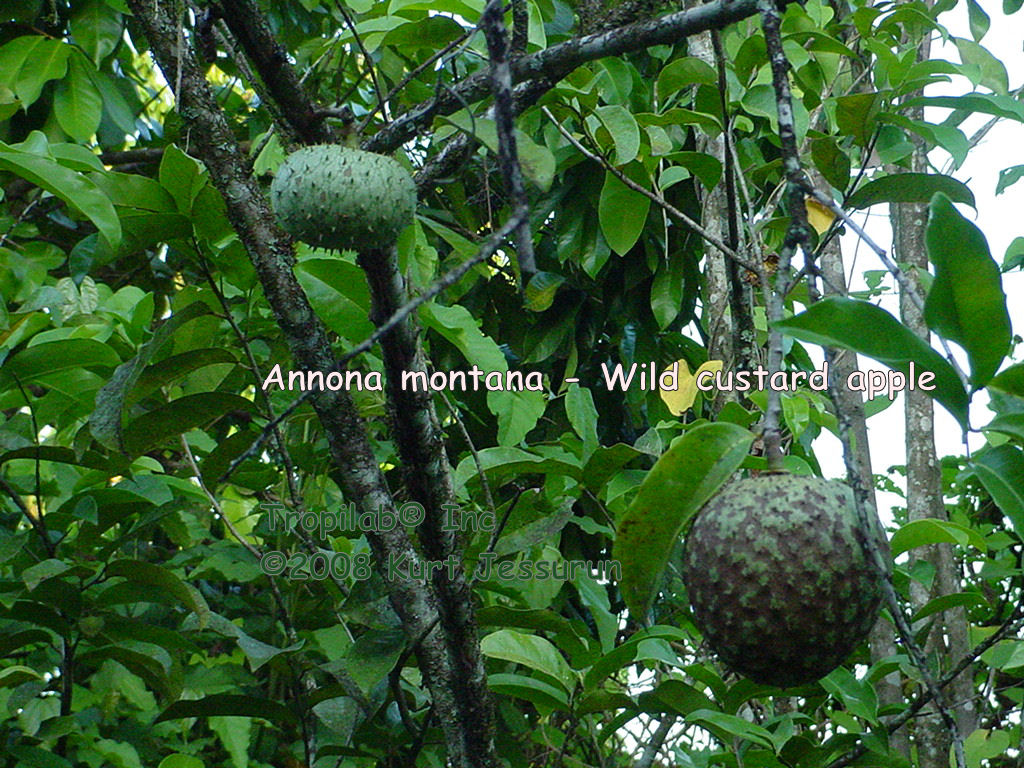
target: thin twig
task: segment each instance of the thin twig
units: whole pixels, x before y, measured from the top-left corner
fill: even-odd
[[[707,230],[693,219],[667,202],[663,197],[635,182],[614,166],[605,158],[589,150],[561,125],[547,107],[541,107],[543,112],[562,135],[582,154],[588,159],[599,164],[631,189],[643,195],[663,209],[673,218],[695,231],[698,235],[738,264],[753,272],[757,271],[758,267],[737,253],[719,238]]]
[[[778,129],[782,153],[784,175],[788,183],[786,198],[791,219],[780,251],[774,288],[766,280],[763,286],[770,328],[769,337],[768,370],[773,373],[782,370],[783,356],[782,332],[775,329],[784,316],[784,302],[790,286],[790,266],[797,249],[802,246],[806,249],[809,238],[809,228],[800,185],[803,177],[796,140],[794,117],[788,76],[789,64],[782,46],[779,10],[772,0],[757,0],[770,61],[778,115]],[[763,427],[763,438],[769,471],[782,469],[781,422],[782,413],[781,390],[769,387]]]
[[[375,65],[358,32],[354,21],[348,11],[341,2],[335,2],[336,7],[341,14],[363,57],[366,68],[369,72],[378,104],[378,108],[384,121],[390,121],[384,95],[377,74]]]
[[[434,282],[430,287],[397,310],[366,339],[337,360],[331,370],[341,372],[349,361],[372,348],[379,339],[392,330],[421,305],[432,299],[459,280],[474,267],[490,258],[518,225],[520,218],[528,217],[529,209],[521,209],[486,240],[476,255],[451,270]],[[256,455],[263,443],[277,426],[303,404],[312,400],[319,390],[306,391],[266,425],[249,448],[234,459],[218,480],[218,484],[224,482],[243,462]]]
[[[494,100],[495,121],[498,140],[498,162],[515,209],[521,209],[529,205],[519,160],[515,133],[514,102],[509,56],[509,41],[504,22],[502,0],[488,0],[481,17],[480,25],[486,39],[490,61],[490,77]],[[516,229],[516,252],[523,289],[537,271],[536,263],[528,217],[524,217]]]
[[[919,293],[915,290],[904,272],[880,245],[874,242],[868,234],[830,197],[817,189],[811,183],[803,182],[802,191],[827,208],[843,221],[876,255],[897,282],[902,292],[909,298],[920,313],[924,314],[925,304]],[[946,340],[940,337],[940,342],[946,354],[946,358],[966,388],[969,381],[967,374],[961,368]]]

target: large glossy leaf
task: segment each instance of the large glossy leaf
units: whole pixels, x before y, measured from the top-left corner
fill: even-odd
[[[987,546],[983,537],[975,530],[952,522],[936,518],[926,518],[912,521],[902,526],[893,536],[890,543],[893,558],[913,548],[940,543],[956,544],[963,547],[972,546],[983,552],[987,551]]]
[[[968,395],[951,365],[929,345],[913,333],[886,311],[868,302],[834,296],[817,303],[801,314],[775,324],[786,334],[803,341],[850,349],[908,375],[911,362],[915,364],[917,374],[928,371],[934,374],[932,396],[939,402],[966,428],[968,419]]]
[[[117,45],[122,32],[121,14],[109,3],[98,0],[85,0],[71,19],[71,29],[75,43],[81,47],[97,65],[114,50]]]
[[[1024,362],[1010,367],[1001,372],[988,382],[988,388],[994,390],[1019,397],[1024,399]]]
[[[925,319],[930,328],[938,334],[962,346],[968,354],[971,370],[971,382],[976,389],[984,386],[995,373],[1011,347],[1011,325],[999,267],[990,254],[987,242],[982,232],[956,210],[949,198],[942,194],[936,194],[931,203],[926,238],[928,254],[935,267],[936,275],[928,294],[925,307]]]
[[[966,185],[952,177],[938,174],[910,173],[898,173],[884,176],[866,183],[847,199],[847,205],[854,208],[861,209],[880,203],[924,203],[930,201],[936,193],[943,193],[954,201],[975,206],[975,198]]]
[[[751,432],[733,424],[717,423],[697,426],[675,441],[650,470],[631,505],[619,522],[612,556],[622,564],[621,591],[633,615],[639,619],[646,615],[664,568],[686,524],[741,464],[753,440]]]
[[[566,691],[572,691],[576,677],[555,646],[549,641],[540,636],[526,634],[510,629],[503,629],[485,636],[481,642],[481,652],[486,656],[514,662],[543,673],[561,684]]]
[[[1024,122],[1024,104],[1008,95],[998,94],[973,93],[960,96],[938,96],[918,97],[909,100],[903,105],[908,108],[920,106],[933,107],[943,107],[969,113],[981,113],[1003,118]]]
[[[130,394],[152,358],[158,353],[180,327],[198,317],[209,314],[210,308],[203,302],[195,302],[172,315],[157,330],[151,339],[142,346],[136,356],[118,367],[111,378],[101,389],[96,398],[96,407],[90,418],[90,430],[99,442],[112,449],[122,451],[126,449],[124,441],[123,411]]]
[[[65,132],[77,141],[87,142],[98,129],[102,113],[102,98],[85,69],[89,64],[82,55],[77,52],[70,57],[68,76],[58,84],[54,97],[54,111],[58,121]]]
[[[514,697],[553,709],[566,709],[569,705],[568,697],[565,690],[538,679],[515,673],[496,673],[488,676],[488,687],[493,691],[500,694]]]
[[[1002,445],[987,451],[972,459],[971,465],[974,471],[996,504],[1009,519],[1013,528],[1019,535],[1024,536],[1024,451],[1012,445]]]
[[[292,710],[276,701],[238,694],[225,694],[221,693],[194,700],[181,700],[166,708],[156,719],[154,723],[180,718],[222,716],[237,716],[262,718],[283,727],[296,727],[299,719]]]
[[[611,172],[607,171],[599,202],[598,213],[602,232],[609,245],[616,254],[623,255],[635,245],[643,230],[651,202],[649,198],[628,187]],[[641,172],[636,166],[628,166],[623,170],[629,178],[642,183]]]
[[[630,111],[619,105],[600,106],[594,110],[601,123],[608,131],[612,139],[615,150],[613,165],[621,166],[635,159],[640,147],[640,132],[635,118]]]
[[[133,582],[163,589],[175,597],[186,607],[193,611],[199,619],[200,627],[205,626],[210,614],[210,610],[205,600],[198,590],[182,580],[171,571],[157,564],[136,560],[123,559],[110,563],[105,570],[108,576],[121,576]]]
[[[508,364],[503,353],[495,341],[480,330],[477,322],[464,306],[445,306],[431,303],[421,306],[420,314],[423,324],[440,334],[458,348],[469,362],[485,373],[498,371],[503,374],[508,371]],[[489,410],[498,417],[498,442],[503,445],[513,445],[521,441],[536,424],[546,407],[546,399],[543,392],[533,391],[487,391],[487,401]]]
[[[169,439],[196,428],[205,426],[231,413],[258,414],[258,410],[252,401],[235,394],[223,392],[204,392],[182,397],[157,407],[136,418],[125,428],[123,433],[125,450],[129,455],[137,456],[160,445]]]
[[[16,380],[24,384],[52,374],[79,368],[97,368],[101,370],[107,370],[119,365],[120,359],[111,347],[93,339],[72,339],[46,342],[30,347],[19,352],[6,361],[0,372],[0,385],[4,388],[12,386]]]
[[[117,215],[110,201],[90,180],[49,158],[23,151],[0,141],[0,169],[8,171],[53,194],[90,219],[113,249],[120,244],[121,228]]]

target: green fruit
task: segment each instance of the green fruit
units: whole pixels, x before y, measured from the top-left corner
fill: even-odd
[[[271,200],[281,227],[295,238],[314,246],[336,250],[352,249],[385,248],[393,245],[404,228],[412,222],[416,201],[416,188],[408,172],[395,160],[385,156],[339,145],[316,145],[303,148],[289,155],[279,169],[271,186]]]
[[[814,681],[838,666],[869,633],[879,614],[882,574],[863,552],[852,493],[848,485],[816,477],[769,474],[733,481],[707,503],[698,514],[684,543],[683,576],[698,627],[726,665],[757,682],[786,687]],[[872,534],[888,562],[889,549],[877,517]]]

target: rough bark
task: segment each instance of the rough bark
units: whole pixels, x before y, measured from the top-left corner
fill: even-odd
[[[911,521],[924,518],[948,519],[942,492],[941,473],[934,442],[934,411],[932,398],[921,390],[906,391],[905,426],[908,517]],[[906,269],[910,284],[922,300],[925,293],[920,287],[917,270],[927,271],[928,263],[925,236],[927,205],[906,203],[892,205],[890,209],[894,254],[897,261]],[[940,671],[969,652],[968,622],[963,608],[955,608],[929,618],[933,623],[925,642],[925,651]],[[959,592],[958,568],[949,545],[935,545],[918,551],[917,559],[929,563],[935,571],[930,587],[911,579],[910,598],[915,611],[936,596]],[[952,738],[939,713],[931,708],[915,721],[912,736],[917,748],[917,760],[921,768],[946,768]],[[948,695],[961,738],[969,735],[977,726],[971,665],[951,683]],[[903,294],[900,298],[901,319],[906,326],[923,339],[929,339],[930,332],[913,296]],[[915,146],[909,171],[923,174],[928,168],[926,149],[920,137],[911,136]],[[918,47],[918,62],[930,58],[930,39],[926,35]],[[909,118],[923,119],[923,108],[910,109]],[[921,96],[920,90],[907,97]],[[891,168],[890,172],[902,172],[900,168]]]
[[[916,390],[906,392],[905,420],[906,440],[907,504],[909,521],[927,518],[948,519],[941,487],[941,470],[935,450],[933,401],[927,393]],[[924,241],[927,207],[919,204],[901,204],[892,206],[891,217],[894,234],[894,250],[899,263],[925,270],[928,262]],[[925,643],[925,650],[941,669],[952,659],[962,658],[968,652],[967,619],[962,608],[955,608],[926,620],[934,622]],[[911,603],[916,611],[936,596],[959,592],[957,567],[950,545],[934,545],[921,550],[917,558],[930,564],[935,571],[930,587],[911,579],[910,586]],[[932,711],[915,720],[914,735],[920,768],[946,768],[951,742],[950,735],[937,712]],[[961,735],[966,736],[974,730],[977,720],[973,697],[971,667],[951,684],[950,699],[957,705],[954,712]],[[929,331],[915,302],[905,295],[900,300],[901,318],[906,326],[924,339],[928,339]],[[915,153],[915,171],[924,172],[923,151]],[[916,272],[912,270],[907,274],[911,283],[923,298]]]
[[[730,310],[732,289],[731,270],[726,254],[708,243],[705,248],[703,296],[704,318],[711,318],[706,324],[708,354],[709,360],[722,360],[725,371],[737,368],[736,355],[734,315]],[[701,195],[701,221],[706,228],[724,242],[728,242],[729,232],[728,222],[733,213],[728,206],[724,183]],[[724,132],[714,136],[699,131],[696,140],[696,150],[716,157],[722,168],[726,168],[726,148]],[[688,52],[712,67],[716,67],[711,32],[701,32],[688,40]],[[736,392],[727,390],[716,392],[712,408],[717,413],[727,402],[739,400]]]
[[[270,206],[254,178],[189,46],[181,44],[169,4],[148,0],[130,0],[129,5],[149,40],[155,59],[169,82],[181,84],[177,97],[182,118],[194,127],[193,140],[194,153],[205,163],[212,181],[225,200],[228,215],[255,268],[268,301],[298,368],[328,372],[335,362],[326,332],[293,274],[294,255],[290,239],[276,226]],[[463,677],[453,673],[450,656],[442,640],[433,590],[414,581],[397,579],[391,583],[391,601],[410,639],[420,640],[418,658],[444,733],[450,762],[461,768],[497,765],[490,722],[473,719],[484,707],[466,705],[478,704],[476,689],[458,689],[455,682]],[[368,441],[363,423],[347,391],[321,391],[312,401],[328,440],[334,465],[333,477],[346,496],[364,510],[397,511]],[[368,536],[378,564],[383,566],[391,556],[418,562],[419,556],[402,528],[391,531],[372,533]]]
[[[516,85],[528,80],[556,82],[584,63],[608,56],[618,55],[660,44],[674,44],[685,37],[712,29],[720,29],[756,13],[756,0],[716,0],[694,9],[670,14],[603,32],[572,39],[538,52],[518,57],[511,64],[511,82]],[[490,73],[485,69],[431,99],[414,107],[365,142],[362,148],[379,152],[393,151],[430,124],[435,116],[450,114],[486,96],[490,91]],[[781,0],[787,4],[795,0]]]
[[[392,434],[397,444],[405,485],[411,497],[424,506],[425,516],[418,532],[421,547],[428,560],[443,561],[451,556],[458,565],[450,573],[447,567],[432,571],[432,582],[437,595],[440,624],[446,640],[456,687],[470,694],[457,701],[460,719],[474,724],[481,734],[492,732],[493,717],[483,661],[480,652],[471,591],[462,564],[462,549],[459,533],[445,528],[444,517],[455,501],[449,465],[432,396],[429,390],[419,392],[401,387],[403,372],[423,372],[428,374],[415,323],[410,315],[380,340],[383,353]],[[409,300],[395,249],[363,251],[358,261],[366,274],[372,299],[371,321],[379,327]],[[474,751],[479,751],[485,745],[475,745]]]
[[[837,408],[843,409],[849,418],[853,434],[855,459],[863,487],[870,489],[870,507],[877,508],[867,424],[860,394],[845,387],[839,387]],[[820,254],[818,264],[822,276],[823,294],[827,296],[846,296],[846,277],[840,242],[834,238]],[[873,663],[898,653],[892,624],[880,619],[870,633],[869,640]],[[878,681],[876,688],[880,706],[902,704],[904,699],[899,672],[894,672]],[[846,381],[851,373],[859,368],[858,356],[849,350],[833,350],[832,372],[837,381]],[[909,759],[910,751],[909,738],[905,729],[893,733],[889,739],[893,751]],[[827,189],[827,184],[815,170],[811,169],[812,181],[818,189]]]
[[[292,131],[305,143],[329,143],[335,140],[333,132],[317,111],[290,63],[288,53],[274,36],[269,24],[254,0],[222,0],[220,5],[225,23],[244,51],[247,59],[259,75]]]

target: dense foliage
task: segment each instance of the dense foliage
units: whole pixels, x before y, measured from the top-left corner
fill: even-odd
[[[483,0],[19,0],[0,9],[0,758],[8,766],[431,766],[489,764],[489,747],[510,766],[728,766],[924,765],[925,728],[942,728],[928,687],[905,645],[865,644],[823,680],[783,692],[730,674],[701,643],[679,576],[679,533],[704,500],[733,473],[766,468],[755,426],[767,406],[765,392],[730,398],[699,393],[679,407],[639,377],[683,359],[692,371],[719,358],[723,334],[736,338],[725,371],[763,362],[769,332],[761,289],[784,247],[792,216],[776,93],[757,4],[745,0],[701,6],[705,21],[686,26],[675,3],[513,0],[506,16],[517,147],[536,269],[522,269],[523,242],[512,236],[434,296],[431,284],[477,254],[518,209],[500,111],[493,108]],[[858,352],[896,369],[935,372],[935,401],[988,440],[973,456],[942,456],[939,504],[923,519],[898,508],[890,532],[897,588],[934,677],[947,689],[954,669],[970,695],[942,706],[959,719],[969,766],[1023,766],[1024,642],[1020,637],[1024,544],[1024,364],[1016,363],[1000,273],[1024,269],[1024,239],[995,261],[983,236],[952,203],[973,205],[975,196],[954,174],[975,145],[962,123],[973,113],[1024,123],[1024,107],[1003,66],[982,44],[989,24],[1020,23],[1020,0],[987,9],[967,0],[973,39],[954,38],[960,62],[921,55],[922,39],[948,35],[939,16],[955,3],[808,2],[784,6],[781,25],[800,159],[816,187],[849,211],[883,203],[914,206],[932,269],[905,269],[927,292],[923,317],[934,334],[959,346],[967,374],[876,302],[891,286],[873,261],[867,290],[818,302],[802,281],[786,296],[786,370],[813,372],[819,343]],[[289,244],[262,198],[287,152],[315,143],[349,144],[392,155],[415,175],[418,209],[391,257]],[[263,384],[273,372],[328,366],[369,337],[401,305],[387,302],[391,271],[406,278],[398,297],[429,296],[403,325],[346,363],[352,388],[331,400]],[[358,515],[395,509],[429,518],[409,539],[429,560],[455,553],[470,582],[439,575],[400,592],[384,567],[404,539],[363,530]],[[805,384],[781,397],[788,470],[820,474],[814,439],[841,426],[831,398]],[[536,372],[540,391],[442,390],[405,400],[382,386],[402,366],[426,371]],[[554,566],[554,578],[514,579],[474,570],[479,562]],[[821,259],[845,225],[821,207],[810,246]],[[442,501],[458,504],[457,545],[437,533]],[[958,75],[972,84],[959,96],[930,96],[922,89]],[[716,258],[740,301],[731,305],[710,282]],[[584,569],[556,578],[570,561],[615,562],[624,571]],[[607,371],[638,364],[629,387],[607,386]],[[914,164],[926,151],[950,163],[952,176]],[[706,243],[705,231],[744,257],[742,269]],[[999,192],[1019,192],[1020,165],[1002,173]],[[414,598],[441,606],[433,624],[410,607]],[[473,685],[474,654],[481,654],[489,696]],[[735,227],[714,219],[714,195],[723,196]],[[969,402],[986,388],[994,414]],[[867,426],[883,433],[888,415],[870,415]],[[887,612],[879,633],[895,635]]]

